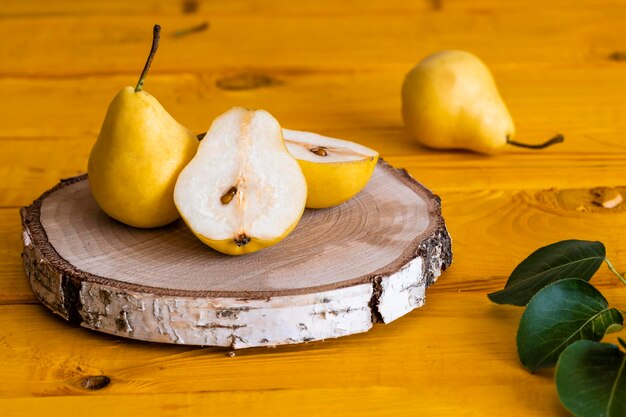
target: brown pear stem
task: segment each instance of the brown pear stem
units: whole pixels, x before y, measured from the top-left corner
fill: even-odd
[[[138,92],[142,90],[145,79],[150,68],[152,62],[157,51],[160,37],[160,33],[161,27],[157,23],[153,28],[153,39],[151,49],[148,57],[138,82],[135,88],[135,92]]]
[[[506,140],[508,144],[519,147],[533,149],[543,149],[551,146],[555,144],[564,142],[564,136],[561,134],[557,134],[556,136],[545,142],[540,144],[529,144],[517,142],[511,139],[507,136]]]

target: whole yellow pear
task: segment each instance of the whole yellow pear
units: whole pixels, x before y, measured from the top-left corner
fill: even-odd
[[[402,88],[402,115],[409,134],[414,140],[429,147],[441,149],[466,149],[481,153],[490,154],[502,151],[507,144],[529,148],[540,149],[564,140],[560,134],[546,143],[535,145],[529,145],[513,141],[515,130],[514,122],[498,91],[492,75],[486,65],[478,58],[469,52],[454,50],[436,52],[422,60],[406,75]]]
[[[125,87],[116,95],[109,106],[98,138],[91,151],[88,164],[88,175],[92,195],[102,210],[112,217],[128,225],[143,228],[163,226],[177,219],[179,215],[174,203],[173,194],[178,175],[194,156],[198,146],[198,140],[194,134],[175,120],[154,97],[141,89],[158,43],[158,33],[160,29],[157,24],[151,54],[136,88]]]

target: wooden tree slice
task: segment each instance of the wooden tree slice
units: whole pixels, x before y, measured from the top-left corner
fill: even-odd
[[[23,262],[33,290],[43,304],[66,319],[88,328],[135,339],[171,343],[224,346],[235,348],[305,342],[369,331],[373,322],[389,323],[424,303],[426,289],[451,262],[451,243],[441,214],[439,198],[413,179],[403,170],[397,170],[381,160],[368,186],[348,203],[330,209],[307,210],[294,232],[277,245],[253,254],[235,257],[220,254],[201,243],[180,220],[163,228],[147,230],[131,228],[110,218],[101,211],[91,196],[86,175],[64,180],[22,211],[24,251]]]

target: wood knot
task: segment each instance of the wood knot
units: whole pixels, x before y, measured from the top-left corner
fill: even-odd
[[[626,52],[624,51],[615,51],[608,56],[609,59],[615,61],[626,61]]]
[[[198,9],[199,5],[197,0],[184,0],[182,4],[182,10],[184,14],[189,14],[196,13]]]
[[[622,187],[596,187],[591,189],[556,189],[544,190],[537,193],[534,198],[530,197],[538,202],[549,206],[556,207],[570,211],[583,212],[595,212],[599,213],[614,212],[620,212],[626,209],[626,205],[622,204],[623,200],[623,193],[626,192],[626,188]]]
[[[431,0],[431,6],[432,10],[437,11],[441,11],[443,8],[443,0]]]
[[[177,38],[185,36],[196,33],[202,32],[208,29],[209,27],[209,22],[205,21],[197,25],[182,29],[175,31],[172,35],[172,37]]]
[[[614,188],[604,187],[596,187],[590,191],[594,198],[592,202],[596,205],[604,208],[611,209],[616,207],[623,202],[623,198],[621,194],[618,190]]]
[[[104,375],[93,375],[85,377],[81,380],[80,384],[84,389],[91,390],[99,390],[104,388],[110,384],[111,380],[108,376]]]
[[[221,78],[217,80],[215,85],[219,88],[225,90],[230,91],[247,90],[280,85],[283,83],[266,75],[250,73],[241,73],[243,74],[238,74]]]

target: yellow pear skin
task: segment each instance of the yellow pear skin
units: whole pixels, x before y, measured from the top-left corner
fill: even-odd
[[[283,129],[283,134],[288,150],[297,161],[306,179],[308,192],[306,207],[315,209],[333,207],[348,201],[356,195],[364,188],[371,178],[377,163],[379,155],[377,151],[356,143],[340,139],[326,137],[315,133]]]
[[[307,208],[326,208],[339,205],[349,200],[362,190],[369,181],[376,166],[378,159],[378,155],[369,159],[339,163],[323,164],[302,160],[297,160],[307,181],[308,195],[306,205]]]
[[[508,144],[528,148],[541,149],[563,141],[563,137],[559,135],[543,144],[529,145],[513,141],[515,133],[515,126],[512,118],[498,91],[492,75],[484,63],[473,54],[463,51],[450,50],[432,54],[421,61],[406,75],[402,88],[402,115],[408,132],[411,138],[428,147],[440,149],[465,149],[486,154],[493,154],[502,151]]]
[[[92,195],[104,212],[121,222],[134,227],[147,228],[163,226],[177,219],[179,215],[174,203],[173,192],[178,175],[194,156],[198,146],[197,138],[191,131],[177,122],[154,97],[142,90],[143,83],[158,44],[158,33],[161,28],[156,25],[152,51],[136,88],[125,87],[116,95],[109,106],[98,138],[91,151],[88,164],[88,175]]]
[[[476,56],[464,51],[442,51],[427,57],[411,70],[406,77],[402,89],[402,111],[405,124],[411,137],[420,143],[429,147],[441,149],[467,149],[482,153],[491,154],[501,151],[507,145],[507,137],[513,137],[515,130],[513,121],[496,87],[493,77],[488,69]]]
[[[217,251],[226,254],[235,256],[249,254],[274,245],[281,241],[295,229],[300,219],[294,223],[280,236],[274,239],[266,239],[248,238],[250,239],[248,243],[244,245],[239,245],[233,244],[233,239],[228,239],[220,240],[210,239],[200,234],[196,234],[200,241]]]
[[[198,140],[192,132],[172,118],[154,97],[143,91],[135,92],[132,87],[126,87],[118,93],[109,106],[100,134],[90,154],[88,166],[88,174],[92,194],[98,204],[107,214],[121,222],[134,227],[147,228],[163,226],[177,219],[179,215],[173,200],[173,193],[177,176],[194,156],[198,146]]]

